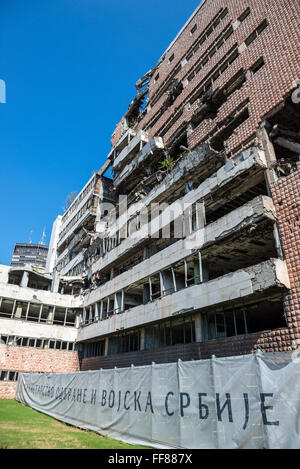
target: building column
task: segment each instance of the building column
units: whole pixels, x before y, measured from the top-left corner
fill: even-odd
[[[18,302],[16,302],[16,305],[14,313],[14,318],[19,319],[21,319],[22,315],[22,306],[20,306],[19,307]]]
[[[95,304],[95,322],[98,322],[100,317],[99,310],[99,304],[97,301]]]
[[[41,304],[39,314],[38,322],[41,322],[42,311],[43,309],[43,304]]]
[[[202,321],[202,317],[200,313],[194,316],[195,324],[195,341],[198,342],[203,342],[203,334]]]
[[[145,349],[145,328],[142,328],[141,331],[140,347],[140,349],[141,351]]]
[[[82,312],[80,311],[76,311],[75,316],[75,327],[78,329],[80,326],[81,321],[82,323]]]
[[[11,318],[13,318],[15,313],[16,304],[16,300],[14,300],[12,311]]]
[[[30,307],[30,302],[28,302],[26,312],[26,318],[24,319],[28,320],[29,309]]]
[[[83,311],[83,323],[85,326],[86,322],[86,309],[84,306]]]
[[[66,325],[68,310],[68,308],[65,308],[64,323],[64,327]]]
[[[59,288],[60,278],[59,274],[56,272],[53,273],[53,274],[51,286],[51,292],[56,293],[58,293]]]
[[[26,287],[28,286],[29,278],[29,273],[26,271],[24,271],[22,277],[20,285],[22,287]]]
[[[185,277],[185,289],[188,285],[188,270],[187,261],[185,257],[184,262],[184,269],[185,275],[184,273]]]
[[[50,307],[50,309],[48,314],[47,321],[45,321],[49,324],[53,324],[55,311],[55,305],[54,307]]]
[[[109,339],[107,336],[105,339],[105,350],[104,355],[107,356],[108,354],[108,349]]]

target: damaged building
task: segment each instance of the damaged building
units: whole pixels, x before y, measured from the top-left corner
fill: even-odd
[[[27,266],[17,271],[1,265],[0,282],[1,385],[12,386],[18,371],[69,371],[144,365],[182,360],[195,360],[252,353],[259,349],[267,352],[297,349],[300,338],[300,255],[299,187],[300,183],[300,71],[298,13],[299,4],[296,0],[273,1],[204,0],[153,68],[136,82],[136,94],[112,136],[110,152],[102,169],[95,173],[62,216],[58,216],[53,226],[45,273],[40,275]],[[104,176],[110,167],[113,179]]]

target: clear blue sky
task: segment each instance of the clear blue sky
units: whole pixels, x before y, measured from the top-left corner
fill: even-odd
[[[135,93],[135,82],[154,65],[198,5],[201,0],[149,0],[145,2],[138,0],[0,0],[0,79],[5,80],[7,89],[6,104],[0,104],[0,140],[1,172],[0,197],[1,203],[0,262],[9,264],[14,244],[18,242],[28,242],[32,230],[32,243],[38,243],[46,225],[46,245],[50,240],[52,222],[62,210],[67,195],[74,190],[79,191],[95,170],[102,166],[110,149],[110,138],[115,126],[125,112]]]

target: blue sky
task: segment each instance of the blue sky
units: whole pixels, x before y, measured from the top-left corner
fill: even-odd
[[[6,82],[6,104],[0,104],[0,144],[1,166],[0,202],[1,212],[0,247],[0,263],[9,264],[15,242],[28,242],[32,231],[32,243],[38,243],[46,226],[46,245],[50,240],[52,222],[61,211],[67,195],[73,191],[79,191],[95,170],[102,166],[110,149],[110,138],[115,126],[125,112],[135,93],[135,82],[154,65],[198,5],[201,0],[150,0],[143,2],[136,0],[0,0],[0,78]]]

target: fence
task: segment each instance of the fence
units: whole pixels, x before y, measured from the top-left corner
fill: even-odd
[[[16,400],[67,423],[133,444],[139,444],[160,448],[245,448],[249,449],[262,448],[278,449],[287,448],[300,448],[300,365],[297,352],[269,353],[258,352],[250,355],[185,362],[118,369],[62,374],[44,374],[20,373],[17,386]]]

